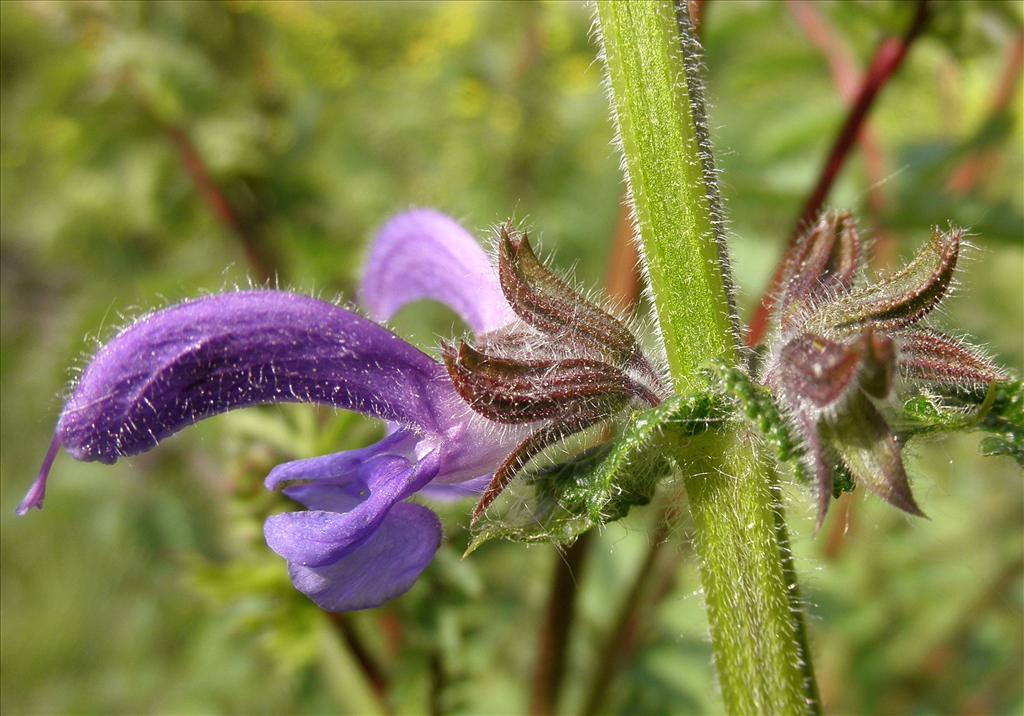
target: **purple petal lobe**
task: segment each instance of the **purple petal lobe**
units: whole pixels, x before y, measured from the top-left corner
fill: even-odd
[[[276,515],[267,519],[264,530],[266,540],[271,549],[286,559],[304,566],[320,567],[331,563],[362,545],[378,528],[394,505],[418,490],[437,475],[439,464],[437,453],[431,453],[414,464],[396,455],[382,454],[374,457],[361,467],[363,477],[359,483],[332,484],[332,477],[324,474],[309,474],[310,484],[289,488],[285,494],[315,509]],[[317,461],[302,461],[308,465]]]
[[[442,527],[433,512],[419,505],[399,504],[390,511],[370,538],[336,561],[317,567],[291,563],[289,569],[293,584],[324,610],[332,612],[350,611],[375,607],[406,592],[430,562],[440,544]]]
[[[516,319],[502,294],[494,267],[485,252],[468,232],[450,217],[431,209],[418,209],[395,216],[379,231],[372,247],[359,292],[360,300],[375,320],[386,321],[406,304],[421,299],[432,299],[448,305],[478,334],[494,330]]]
[[[366,488],[368,483],[376,478],[368,465],[376,457],[391,455],[404,458],[407,463],[413,461],[413,449],[419,437],[410,431],[400,428],[374,444],[364,448],[345,451],[314,458],[293,461],[276,466],[265,479],[265,487],[272,491],[289,483],[300,481],[315,485],[330,485],[341,487],[357,484],[356,491]]]
[[[350,311],[305,296],[277,291],[253,291],[218,295],[174,306],[142,319],[120,334],[96,354],[64,409],[57,428],[62,445],[77,459],[111,463],[120,457],[143,452],[175,432],[202,419],[236,408],[272,402],[318,402],[429,430],[436,429],[453,394],[443,366],[378,325]]]

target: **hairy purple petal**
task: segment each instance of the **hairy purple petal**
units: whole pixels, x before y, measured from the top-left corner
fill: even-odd
[[[437,475],[439,467],[438,454],[430,453],[415,464],[399,455],[383,452],[366,460],[360,467],[359,476],[349,475],[349,481],[331,471],[340,460],[320,459],[302,461],[303,466],[290,469],[291,475],[298,476],[300,469],[308,472],[302,477],[310,483],[286,489],[285,494],[305,504],[311,510],[274,515],[266,520],[264,532],[268,546],[285,559],[303,566],[320,567],[332,563],[360,546],[377,530],[388,513],[395,505],[421,488]],[[273,475],[267,478],[269,483],[278,484],[279,478]]]
[[[360,301],[375,321],[386,321],[406,304],[421,299],[433,299],[449,306],[478,334],[494,330],[514,320],[515,316],[502,294],[494,267],[487,255],[469,233],[450,217],[430,209],[417,209],[395,216],[380,229],[372,246],[359,291]]]
[[[530,424],[514,425],[502,425],[486,419],[460,403],[461,412],[457,414],[457,419],[445,433],[437,438],[441,459],[442,469],[434,480],[434,485],[448,485],[466,483],[486,473],[491,473],[504,457],[531,429]],[[432,440],[417,448],[422,452]]]
[[[976,349],[954,338],[932,331],[906,331],[901,334],[899,368],[906,375],[914,379],[960,387],[974,387],[1008,379],[1007,374],[984,356]]]
[[[432,560],[441,542],[441,525],[433,512],[422,506],[410,504],[397,504],[383,519],[374,533],[361,544],[334,562],[314,567],[290,562],[289,571],[293,584],[324,610],[332,612],[350,611],[375,607],[406,592]]]
[[[181,304],[146,317],[120,334],[93,358],[64,409],[57,430],[63,446],[77,459],[111,463],[120,457],[144,452],[171,434],[202,419],[236,408],[271,402],[318,402],[429,430],[441,424],[452,391],[442,366],[389,331],[350,311],[305,296],[275,291],[253,291],[219,295]]]

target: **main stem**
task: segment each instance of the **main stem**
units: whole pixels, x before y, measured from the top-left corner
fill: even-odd
[[[737,363],[740,357],[722,219],[698,73],[699,48],[691,33],[685,3],[598,1],[597,17],[608,74],[611,104],[618,126],[637,227],[657,318],[675,388],[681,392],[708,388],[708,379],[700,370],[715,358]],[[738,426],[680,444],[678,454],[685,476],[718,676],[725,706],[733,714],[803,714],[819,710],[774,470],[760,454],[746,429]]]

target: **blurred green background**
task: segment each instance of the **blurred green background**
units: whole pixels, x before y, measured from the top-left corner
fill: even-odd
[[[526,711],[555,550],[493,543],[463,562],[468,505],[443,507],[447,543],[411,593],[384,608],[332,621],[289,587],[284,563],[262,545],[262,517],[283,502],[262,492],[260,479],[277,462],[366,444],[380,428],[360,418],[305,406],[255,409],[207,421],[148,454],[107,467],[58,458],[45,511],[20,520],[11,516],[46,450],[65,386],[101,341],[140,312],[197,294],[269,280],[300,291],[352,298],[367,241],[391,213],[419,204],[446,210],[479,234],[512,214],[535,228],[557,264],[595,288],[603,281],[623,189],[586,6],[574,3],[0,3],[0,182],[2,565],[0,707],[3,713],[366,713],[380,709],[349,645],[358,639],[382,669],[397,713],[513,713]],[[976,435],[912,444],[908,468],[928,520],[911,520],[858,491],[812,536],[813,500],[801,487],[787,485],[786,498],[825,707],[831,713],[1021,713],[1024,709],[1024,497],[1020,471],[1008,458],[979,458]],[[877,165],[855,153],[829,203],[854,209],[885,254],[906,254],[946,221],[971,227],[974,249],[962,272],[960,292],[936,322],[970,333],[1019,374],[1024,360],[1024,128],[1013,44],[1021,41],[1020,3],[937,3],[934,21],[879,100],[869,124]],[[845,113],[825,58],[786,3],[708,2],[703,26],[712,116],[742,308],[755,302]],[[662,549],[658,570],[667,595],[644,605],[634,656],[609,686],[600,711],[627,715],[719,711],[695,564],[683,540]],[[562,710],[575,713],[591,689],[611,623],[653,539],[655,507],[604,529],[579,577],[579,612],[570,645]],[[815,3],[811,12],[831,34],[825,46],[863,68],[881,36],[900,32],[909,19],[909,3]],[[394,326],[426,348],[461,328],[453,315],[431,305],[403,310]],[[225,221],[217,191],[236,221]]]

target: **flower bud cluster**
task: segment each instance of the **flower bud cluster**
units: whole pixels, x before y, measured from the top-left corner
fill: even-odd
[[[779,304],[760,379],[786,409],[805,446],[805,455],[818,486],[818,525],[824,519],[837,474],[844,472],[895,506],[911,514],[922,515],[910,489],[898,442],[881,409],[899,381],[956,390],[971,390],[1008,378],[1005,373],[971,345],[918,324],[950,293],[962,241],[962,230],[934,231],[930,241],[904,269],[871,283],[863,278],[861,245],[854,221],[848,213],[827,212],[801,238],[784,275]]]

